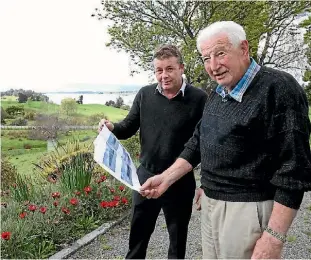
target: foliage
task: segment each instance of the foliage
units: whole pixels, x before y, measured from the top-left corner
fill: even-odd
[[[22,102],[23,103],[30,99],[34,101],[45,101],[47,102],[49,98],[45,95],[41,94],[43,93],[38,93],[32,90],[16,89],[9,89],[11,90],[4,91],[0,93],[2,97],[3,96],[19,96],[19,93],[23,95],[23,99],[25,99],[24,95],[25,97],[26,95],[26,101]]]
[[[18,102],[21,103],[26,103],[28,98],[27,95],[26,95],[22,93],[18,93]]]
[[[116,108],[120,108],[124,105],[124,101],[122,97],[119,96],[116,100],[117,101],[110,100],[105,103],[106,106],[111,106]]]
[[[78,153],[72,157],[59,168],[61,181],[60,181],[64,189],[70,191],[81,190],[85,187],[90,185],[93,170],[95,166],[95,162],[93,159],[93,154],[89,153]]]
[[[92,153],[92,142],[85,142],[83,143],[76,140],[69,140],[64,144],[58,144],[58,147],[55,148],[55,150],[49,153],[41,159],[39,163],[35,164],[36,168],[39,172],[44,178],[52,178],[55,180],[59,178],[64,170],[65,169],[70,170],[70,166],[77,156],[85,156],[85,158],[89,160],[84,163],[92,165],[93,160],[88,154]]]
[[[23,176],[22,176],[19,174],[17,174],[16,178],[16,182],[11,186],[10,191],[15,201],[20,202],[28,201],[32,199],[34,194],[34,187],[32,182],[29,177]]]
[[[17,118],[10,123],[10,125],[15,126],[25,126],[27,125],[27,121],[26,119],[22,117],[19,117]]]
[[[17,173],[16,169],[2,153],[1,160],[1,191],[7,190],[11,186],[15,183],[16,183]]]
[[[61,101],[61,111],[65,113],[67,115],[72,115],[76,113],[77,111],[77,104],[75,100],[71,98],[66,98]]]
[[[1,107],[1,124],[5,124],[5,119],[9,118],[8,117],[8,113]]]
[[[37,114],[35,117],[35,125],[37,126],[33,131],[29,132],[29,138],[31,139],[44,140],[52,139],[56,139],[60,133],[64,131],[67,125],[67,121],[66,120],[61,118],[56,114],[44,115],[46,114]]]
[[[131,107],[128,105],[122,105],[120,108],[124,110],[128,110],[129,111]]]
[[[59,189],[61,184],[47,184],[41,189],[36,189],[33,197],[27,201],[17,201],[13,195],[6,196],[6,206],[2,211],[1,219],[2,223],[1,232],[2,230],[1,252],[2,258],[9,259],[36,259],[47,258],[54,253],[70,243],[96,228],[102,223],[119,217],[124,211],[128,209],[128,203],[130,191],[112,180],[104,176],[99,180],[93,180],[90,186],[83,187],[83,189],[72,192],[63,192]],[[18,185],[15,190],[19,190]]]
[[[152,58],[155,47],[164,43],[170,43],[177,44],[182,51],[186,65],[185,72],[188,82],[205,86],[209,80],[203,68],[203,64],[200,55],[196,49],[196,38],[200,30],[212,22],[223,20],[232,20],[245,27],[249,42],[252,56],[262,65],[268,64],[272,66],[285,69],[291,67],[302,69],[303,63],[296,64],[304,53],[301,48],[300,39],[290,34],[297,32],[297,28],[292,21],[300,14],[308,10],[311,5],[310,1],[207,1],[111,1],[103,0],[101,8],[96,8],[93,16],[100,20],[105,19],[113,22],[109,27],[110,40],[106,45],[112,48],[125,51],[130,55],[132,62],[132,73],[137,72],[138,67],[152,72]],[[259,40],[263,41],[263,48],[259,49]]]
[[[28,111],[30,112],[26,112],[24,118],[30,120],[34,120],[36,115],[33,111]]]
[[[24,107],[22,106],[18,106],[12,105],[14,106],[10,106],[6,108],[7,115],[8,114],[12,116],[20,115],[24,115],[25,111],[24,113]]]
[[[99,114],[95,114],[88,117],[87,122],[89,125],[93,125],[95,124],[97,125],[100,121],[102,119],[107,119],[107,117],[105,113],[97,113]]]
[[[106,101],[105,105],[108,106],[110,106],[115,107],[116,103],[115,105],[115,101],[111,100],[107,101]]]
[[[78,100],[75,102],[78,104],[83,104],[83,95],[80,95]]]
[[[306,52],[308,63],[307,69],[306,70],[304,74],[303,80],[306,82],[307,82],[305,89],[309,103],[310,106],[311,104],[311,17],[310,17],[304,21],[303,22],[301,25],[302,27],[306,28],[306,32],[304,36],[304,41],[307,46],[307,50]]]
[[[116,106],[116,108],[120,108],[124,103],[124,99],[123,101],[122,97],[119,96],[116,100],[115,108]]]

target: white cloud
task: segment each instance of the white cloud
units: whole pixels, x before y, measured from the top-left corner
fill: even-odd
[[[37,91],[55,91],[76,83],[83,84],[124,85],[143,85],[149,83],[146,71],[134,77],[130,77],[129,57],[123,53],[118,53],[105,46],[109,36],[106,31],[106,24],[90,16],[95,8],[100,6],[100,0],[55,0],[51,1],[45,0],[0,0],[0,7],[0,89],[17,88],[33,89]]]

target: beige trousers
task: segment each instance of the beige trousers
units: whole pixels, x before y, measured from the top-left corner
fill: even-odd
[[[264,227],[267,226],[272,210],[274,201],[272,200],[260,202],[229,202],[211,199],[209,198],[203,193],[201,200],[201,225],[202,239],[203,259],[250,259],[257,240],[261,237]]]

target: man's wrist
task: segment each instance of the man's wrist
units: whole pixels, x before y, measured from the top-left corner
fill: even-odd
[[[272,237],[273,237],[275,242],[284,243],[285,243],[287,239],[286,236],[286,235],[280,233],[275,231],[271,228],[268,226],[266,227],[265,227],[264,231]]]

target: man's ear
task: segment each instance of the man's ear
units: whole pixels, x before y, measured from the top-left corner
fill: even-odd
[[[245,56],[249,56],[249,44],[247,40],[243,40],[241,43],[241,49],[244,57]]]
[[[180,64],[180,71],[181,69],[183,74],[184,72],[185,67],[184,64]]]

